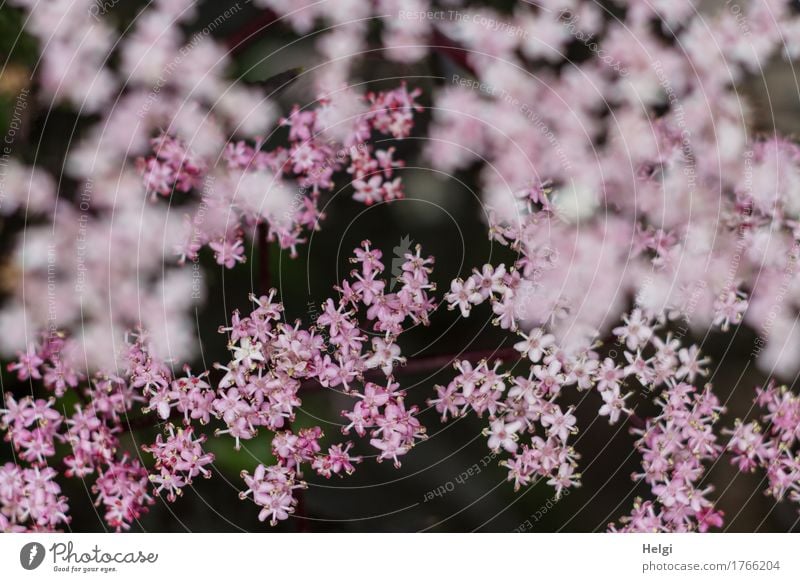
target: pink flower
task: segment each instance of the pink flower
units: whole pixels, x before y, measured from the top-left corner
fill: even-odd
[[[208,245],[215,253],[215,258],[218,264],[223,265],[227,268],[233,268],[236,264],[245,262],[244,251],[244,247],[242,241],[238,239],[233,241],[224,238],[224,240],[212,242]]]
[[[355,192],[353,199],[368,205],[370,205],[382,199],[381,189],[382,181],[382,176],[376,175],[366,180],[357,179],[353,181],[353,185]]]
[[[401,350],[399,346],[391,342],[376,337],[372,339],[373,349],[373,353],[364,363],[367,368],[373,368],[380,367],[382,371],[385,375],[390,376],[394,366],[394,362],[404,363],[405,359],[400,356]]]
[[[627,348],[631,350],[635,350],[649,341],[652,335],[652,330],[644,318],[640,309],[634,309],[629,316],[623,316],[623,320],[626,325],[614,329],[613,333],[626,341]]]
[[[527,355],[531,362],[538,363],[544,354],[545,350],[553,344],[555,339],[552,335],[547,334],[540,328],[535,328],[528,334],[519,333],[523,339],[515,344],[514,348],[522,353]]]
[[[477,305],[483,301],[482,295],[478,292],[474,279],[470,277],[465,281],[458,279],[451,281],[450,293],[445,296],[445,300],[450,304],[448,308],[452,309],[458,306],[463,317],[468,317],[473,305]]]
[[[553,436],[557,436],[562,442],[566,442],[570,434],[574,431],[574,427],[577,420],[575,416],[571,414],[572,408],[568,409],[566,413],[562,412],[559,408],[555,407],[551,412],[543,415],[541,419],[542,425],[548,429],[548,435]]]
[[[491,450],[498,452],[501,448],[512,453],[518,448],[517,442],[518,438],[516,434],[522,426],[521,421],[515,421],[507,424],[501,419],[497,419],[491,423],[490,428],[484,432],[489,436],[488,445]]]
[[[37,354],[34,344],[30,344],[26,353],[19,353],[17,362],[8,364],[7,368],[9,372],[17,372],[17,378],[22,381],[28,380],[30,378],[38,380],[42,378],[40,367],[45,361]]]
[[[678,355],[681,365],[676,373],[676,377],[681,378],[686,378],[692,383],[697,376],[703,376],[707,375],[707,371],[703,369],[704,365],[711,361],[707,358],[699,359],[699,349],[696,345],[689,348],[684,348],[679,351]]]

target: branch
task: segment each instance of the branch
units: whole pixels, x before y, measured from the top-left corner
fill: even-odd
[[[482,360],[489,360],[516,361],[521,359],[521,353],[513,348],[499,348],[491,350],[479,350],[461,353],[454,355],[449,354],[432,356],[426,356],[410,360],[404,365],[397,368],[398,372],[402,373],[413,374],[423,373],[437,369],[442,370],[459,360],[466,360],[472,363],[476,363]]]
[[[226,43],[232,54],[238,54],[259,38],[268,27],[279,19],[278,15],[268,9],[264,9],[253,19],[247,22],[244,26],[227,37]],[[468,61],[467,57],[470,51],[461,46],[434,26],[429,47],[440,54],[447,57],[473,75],[477,72]]]

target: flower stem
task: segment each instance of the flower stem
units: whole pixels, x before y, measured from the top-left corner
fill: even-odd
[[[256,235],[257,239],[258,259],[259,263],[258,268],[258,280],[259,294],[268,295],[271,284],[270,265],[270,244],[267,239],[268,233],[268,229],[266,223],[262,223],[257,228]]]

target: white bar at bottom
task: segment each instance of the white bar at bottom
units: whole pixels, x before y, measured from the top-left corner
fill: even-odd
[[[257,580],[381,581],[438,580],[616,580],[800,580],[800,537],[790,534],[391,534],[0,534],[0,578],[5,581],[70,580],[156,581],[170,579],[230,582]]]

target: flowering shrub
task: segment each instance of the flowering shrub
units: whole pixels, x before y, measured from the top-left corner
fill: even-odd
[[[790,1],[755,0],[737,14],[725,7],[705,16],[687,2],[549,0],[502,9],[454,0],[253,1],[263,26],[223,45],[215,24],[189,36],[197,11],[192,0],[156,0],[135,15],[118,43],[116,21],[89,0],[11,1],[26,13],[26,32],[39,42],[38,103],[75,111],[72,140],[55,177],[37,157],[4,161],[2,215],[24,223],[10,243],[8,296],[0,309],[0,351],[11,360],[6,369],[30,390],[4,390],[0,427],[15,459],[0,466],[0,531],[59,530],[71,522],[64,480],[85,479],[108,528],[128,531],[159,498],[174,504],[198,478],[214,478],[217,446],[239,449],[265,431],[271,437],[271,458],[240,474],[239,496],[258,505],[258,519],[274,525],[293,516],[303,520],[302,499],[309,475],[345,477],[371,458],[397,467],[430,434],[400,375],[420,362],[400,342],[408,331],[443,316],[441,305],[466,319],[487,314],[511,349],[447,355],[456,372],[421,398],[446,424],[474,415],[514,491],[544,482],[557,498],[582,483],[581,414],[630,429],[640,467],[631,477],[645,492],[608,527],[612,531],[707,531],[727,525],[707,472],[726,459],[741,473],[763,471],[769,497],[800,503],[800,401],[793,389],[771,379],[789,379],[800,369],[796,264],[800,245],[800,146],[784,136],[753,132],[755,113],[739,89],[770,60],[800,56],[800,22]],[[434,174],[475,181],[494,258],[472,263],[437,293],[431,258],[416,246],[387,271],[381,250],[367,240],[354,250],[352,273],[341,278],[311,323],[290,319],[284,304],[291,292],[269,288],[269,249],[295,259],[327,221],[341,190],[363,209],[396,204],[414,187],[404,172],[418,166],[404,155],[419,140],[420,159]],[[195,324],[212,268],[234,270],[258,253],[261,271],[248,314],[236,309],[220,331],[228,338],[225,359],[194,374],[188,364],[198,358]],[[716,369],[703,339],[715,332],[739,341],[745,327],[755,334],[755,365],[770,378],[753,393],[758,419],[736,418],[711,384]],[[251,84],[235,78],[236,52],[260,36],[305,35],[323,64]],[[298,424],[304,395],[321,389],[346,401],[340,439],[320,421]],[[284,90],[298,78],[314,101],[283,107]],[[158,425],[152,442],[130,446],[125,436]],[[378,77],[372,58],[402,74]],[[447,77],[428,74],[425,62],[448,73]],[[374,73],[375,88],[353,80]]]
[[[241,440],[252,440],[261,426],[274,433],[272,448],[278,464],[266,467],[260,464],[252,476],[242,473],[248,489],[241,494],[262,507],[259,519],[276,523],[287,518],[297,503],[292,491],[303,487],[303,463],[324,477],[351,473],[362,458],[350,455],[351,442],[330,445],[326,454],[321,452],[322,429],[318,426],[293,432],[290,425],[302,403],[298,395],[305,382],[341,390],[355,401],[352,409],[341,412],[350,422],[342,431],[363,437],[370,433],[369,443],[380,452],[376,461],[391,460],[399,469],[401,458],[426,434],[417,417],[418,408],[404,405],[404,394],[391,372],[397,363],[405,361],[396,342],[407,319],[412,324],[426,324],[435,304],[429,295],[432,258],[423,258],[419,252],[406,254],[399,291],[387,293],[381,252],[365,241],[352,260],[360,266],[340,285],[340,300],[327,299],[314,327],[307,330],[281,322],[283,306],[274,300],[275,290],[259,298],[251,296],[256,308],[245,318],[234,312],[230,327],[221,329],[230,339],[231,362],[214,366],[225,373],[211,387],[207,371],[195,376],[187,366],[182,377],[175,377],[167,363],[152,353],[144,333],[131,339],[124,354],[124,372],[100,371],[88,383],[60,357],[66,343],[62,336],[46,336],[8,367],[21,380],[35,380],[60,399],[69,387],[84,396],[71,417],[59,413],[54,396],[46,400],[27,396],[18,401],[8,393],[0,424],[21,460],[33,468],[22,470],[10,463],[3,467],[3,502],[4,529],[30,528],[49,529],[68,522],[66,502],[53,478],[57,474],[48,464],[58,442],[66,443],[72,452],[64,458],[65,477],[96,477],[97,503],[109,508],[104,518],[110,527],[128,530],[154,500],[146,481],[152,483],[152,493],[173,502],[197,476],[210,477],[214,456],[203,451],[204,435],[195,436],[194,422],[202,426],[217,418],[224,426],[214,434],[232,436],[237,450]],[[119,435],[133,427],[127,413],[137,410],[180,423],[178,428],[169,423],[153,444],[141,447],[155,459],[153,469],[148,473],[137,460],[118,455]],[[368,345],[358,326],[359,310],[379,333]],[[47,493],[32,509],[20,500],[39,483]],[[368,370],[381,370],[384,382],[363,381]]]

